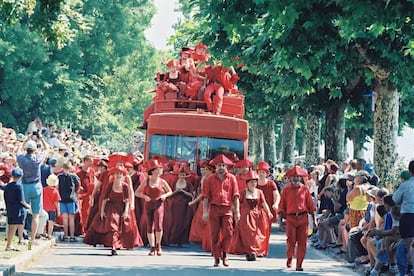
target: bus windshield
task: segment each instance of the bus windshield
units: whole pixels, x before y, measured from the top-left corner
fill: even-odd
[[[213,158],[218,154],[223,153],[234,162],[243,159],[244,153],[244,142],[241,140],[207,137],[188,136],[178,135],[165,135],[155,134],[150,136],[149,145],[149,159],[156,155],[165,157],[169,160],[180,161],[187,161],[191,164],[195,164],[200,160],[205,159],[209,160]]]

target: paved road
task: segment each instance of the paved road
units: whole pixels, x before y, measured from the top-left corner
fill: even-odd
[[[133,250],[120,250],[118,256],[109,256],[109,250],[102,247],[95,248],[79,243],[61,243],[46,252],[40,257],[26,267],[24,271],[19,271],[17,275],[146,275],[190,275],[194,276],[209,275],[248,275],[264,274],[283,275],[359,275],[345,267],[343,262],[339,262],[310,247],[303,265],[305,272],[296,272],[293,267],[287,270],[285,256],[285,234],[276,231],[272,234],[269,257],[259,259],[254,262],[247,262],[243,256],[230,255],[230,267],[213,268],[213,259],[209,253],[202,251],[198,245],[194,244],[185,245],[181,248],[173,247],[164,247],[164,256],[147,256],[148,248],[137,248]],[[295,267],[295,259],[292,266]]]

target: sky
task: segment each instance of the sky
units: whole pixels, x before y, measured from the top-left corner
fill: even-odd
[[[178,7],[178,1],[174,0],[154,0],[157,11],[151,22],[152,25],[151,28],[146,30],[145,34],[147,39],[152,43],[154,47],[160,50],[167,49],[171,49],[171,47],[166,45],[169,38],[174,32],[172,25],[178,21],[176,20],[180,17],[180,13],[174,11],[175,8]]]

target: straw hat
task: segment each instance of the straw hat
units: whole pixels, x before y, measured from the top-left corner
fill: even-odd
[[[53,187],[57,186],[59,182],[58,177],[54,174],[50,174],[46,180],[47,185],[51,187]]]

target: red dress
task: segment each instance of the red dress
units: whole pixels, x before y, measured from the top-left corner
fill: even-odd
[[[128,218],[124,219],[122,216],[125,206],[125,202],[129,201],[129,189],[127,183],[122,183],[122,192],[114,192],[111,185],[109,185],[104,198],[108,200],[105,206],[105,211],[106,217],[101,221],[100,214],[96,214],[90,228],[87,232],[84,239],[84,243],[91,244],[91,245],[102,244],[105,246],[113,248],[132,248],[138,246],[142,246],[143,244],[136,225],[136,221],[134,211],[130,210]]]
[[[257,185],[257,187],[255,188],[262,190],[263,193],[265,197],[266,202],[270,209],[272,213],[273,217],[271,221],[272,222],[276,222],[277,220],[277,214],[275,210],[272,207],[274,203],[274,196],[273,194],[276,189],[277,191],[277,187],[273,180],[267,179],[267,181],[265,185]]]
[[[246,199],[246,189],[240,193],[240,211],[241,217],[239,222],[235,229],[235,230],[229,252],[233,254],[256,254],[256,256],[266,256],[268,253],[269,242],[267,238],[267,233],[269,233],[269,227],[270,225],[268,216],[266,212],[262,207],[263,202],[265,202],[265,198],[262,191],[257,189],[258,194],[258,198],[254,199]]]
[[[171,196],[166,200],[165,210],[166,214],[164,221],[164,233],[163,242],[166,244],[176,244],[181,245],[188,242],[191,223],[193,216],[193,208],[187,204],[193,199],[181,192],[177,192]],[[184,190],[190,193],[192,192],[192,186],[187,182]],[[175,183],[173,188],[175,191]]]
[[[198,201],[198,206],[195,214],[192,220],[189,237],[189,241],[192,242],[197,243],[201,243],[203,239],[203,234],[205,231],[207,225],[207,221],[206,221],[202,218],[203,216],[203,203],[202,199],[199,203]]]

